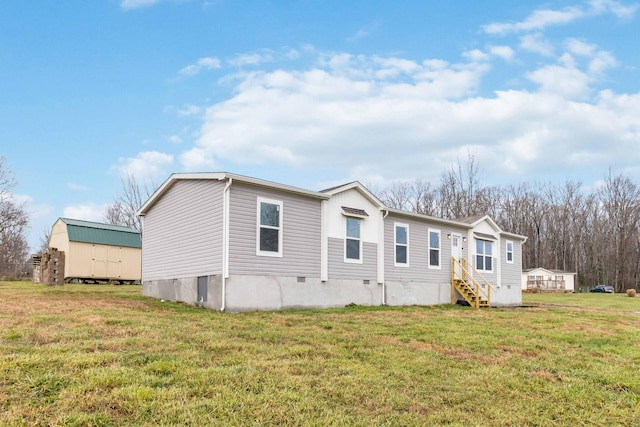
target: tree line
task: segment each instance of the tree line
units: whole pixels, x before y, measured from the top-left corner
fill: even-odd
[[[444,171],[437,186],[419,179],[412,182],[399,182],[384,188],[373,190],[387,206],[452,220],[487,214],[504,230],[529,237],[523,248],[523,269],[540,267],[578,273],[579,285],[592,286],[599,283],[612,284],[618,293],[632,287],[638,290],[640,277],[640,187],[622,174],[614,174],[611,170],[595,188],[587,189],[578,181],[568,180],[562,184],[541,183],[498,186],[486,186],[481,183],[478,164],[472,154],[464,161]]]
[[[500,186],[488,186],[481,183],[479,166],[474,156],[469,154],[467,159],[445,170],[437,184],[418,179],[412,182],[396,182],[385,188],[364,184],[389,207],[452,220],[487,214],[504,230],[526,236],[528,240],[523,247],[523,269],[541,267],[548,269],[577,272],[579,284],[589,287],[599,283],[612,284],[617,292],[630,288],[640,289],[640,187],[629,178],[609,171],[598,186],[588,189],[579,181],[568,180],[562,184],[542,183],[525,183]],[[26,235],[30,219],[24,207],[16,201],[10,190],[17,184],[5,157],[0,156],[0,278],[14,274],[16,267],[28,262],[29,250]],[[104,213],[105,222],[127,226],[142,231],[141,219],[134,215],[156,186],[152,184],[141,185],[130,175],[123,179],[121,192]]]

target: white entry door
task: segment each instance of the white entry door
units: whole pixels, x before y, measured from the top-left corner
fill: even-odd
[[[460,234],[451,234],[451,253],[453,258],[459,262],[463,261],[462,260],[462,238]],[[462,273],[459,264],[455,263],[455,269],[456,277],[461,277]]]

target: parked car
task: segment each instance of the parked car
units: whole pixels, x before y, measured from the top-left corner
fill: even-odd
[[[590,292],[601,293],[614,293],[614,289],[613,286],[600,284],[590,289]]]

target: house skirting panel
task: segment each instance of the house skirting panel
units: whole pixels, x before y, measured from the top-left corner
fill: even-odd
[[[220,276],[206,276],[205,294],[199,293],[197,277],[155,280],[144,280],[142,286],[142,295],[169,301],[178,302],[183,302],[192,305],[197,305],[215,310],[219,310],[222,304],[222,288]]]
[[[290,308],[318,308],[341,307],[351,304],[370,306],[388,305],[398,306],[450,304],[451,300],[451,285],[447,283],[432,283],[413,281],[387,281],[384,286],[372,281],[343,279],[333,279],[323,282],[318,278],[239,275],[233,275],[226,280],[226,292],[223,310],[231,312],[266,310],[278,310]],[[223,306],[222,290],[223,286],[221,276],[217,275],[198,279],[197,277],[143,281],[142,295],[170,301],[182,302],[215,310],[221,310]],[[503,285],[491,294],[491,306],[516,306],[522,304],[521,290],[518,285]]]
[[[492,292],[491,297],[491,306],[518,306],[522,305],[522,293],[520,284],[503,284],[502,286],[498,287],[496,291]]]
[[[226,310],[231,311],[276,310],[290,308],[316,308],[343,307],[349,304],[365,305],[370,306],[382,304],[382,286],[372,281],[356,280],[344,280],[332,279],[323,283],[320,278],[235,275],[227,279],[227,289]]]
[[[385,281],[385,288],[386,304],[392,306],[428,305],[447,304],[451,303],[451,283],[431,283],[416,281]]]
[[[318,308],[341,307],[351,304],[374,306],[382,304],[382,286],[372,281],[358,280],[343,280],[333,279],[324,283],[319,278],[233,275],[226,280],[225,311],[233,312],[263,310],[277,310],[291,308]],[[143,295],[169,301],[176,301],[217,310],[222,309],[222,281],[220,276],[208,276],[206,301],[202,301],[202,293],[198,291],[198,277],[143,281],[142,290]]]

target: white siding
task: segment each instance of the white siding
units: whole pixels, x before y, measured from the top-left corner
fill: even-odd
[[[321,223],[321,200],[278,190],[238,183],[231,186],[230,191],[229,266],[231,274],[251,274],[269,276],[289,276],[320,277]],[[257,197],[283,201],[282,216],[283,250],[282,257],[257,256],[256,253]]]
[[[224,182],[212,180],[184,180],[176,182],[158,202],[149,210],[144,218],[142,268],[144,281],[186,277],[191,277],[220,274],[222,270],[222,244],[223,196]]]
[[[342,213],[342,206],[353,208],[361,209],[367,212],[368,216],[361,223],[361,238],[363,242],[378,243],[380,237],[378,226],[382,220],[380,210],[374,205],[356,189],[352,189],[333,195],[327,202],[327,233],[328,237],[342,239],[345,237],[345,217]]]

